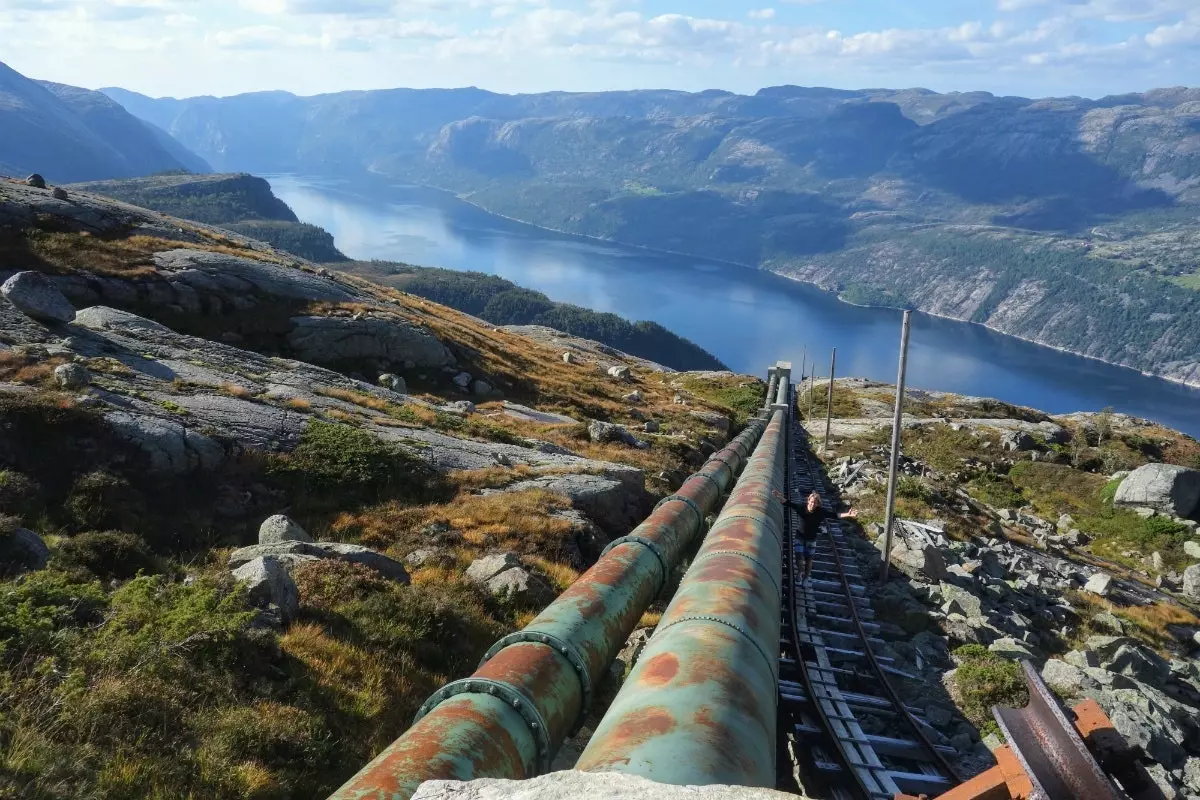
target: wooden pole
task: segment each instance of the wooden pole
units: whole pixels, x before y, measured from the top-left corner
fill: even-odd
[[[827,417],[824,441],[823,454],[828,452],[831,427],[834,383],[836,368],[836,348],[833,348],[831,362],[831,366],[827,402]]]
[[[890,566],[890,555],[893,533],[896,486],[901,443],[902,418],[906,377],[907,361],[911,324],[911,311],[905,310],[903,318],[901,345],[893,424],[884,533],[884,543],[881,573],[881,582],[887,582]]]
[[[815,363],[814,361],[813,370],[813,374],[809,376],[809,396],[808,413],[807,417],[811,422],[813,414],[813,406],[815,391]]]

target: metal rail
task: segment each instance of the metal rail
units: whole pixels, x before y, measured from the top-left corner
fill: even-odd
[[[834,512],[836,497],[826,484],[820,463],[808,446],[808,436],[795,414],[793,404],[790,415],[790,436],[787,480],[791,498],[801,498],[816,490],[830,516],[824,535],[817,541],[812,585],[804,586],[799,561],[798,522],[789,511],[786,524],[785,601],[781,648],[786,654],[781,666],[780,703],[793,722],[790,733],[797,743],[807,742],[795,751],[808,754],[808,767],[817,773],[803,777],[815,779],[831,797],[859,797],[871,800],[888,800],[901,793],[938,795],[959,781],[945,755],[954,751],[932,743],[916,710],[902,703],[886,675],[906,675],[891,665],[892,660],[874,651],[885,642],[872,634],[883,630],[874,617],[860,571],[843,560],[853,553]],[[860,724],[865,714],[898,720],[912,738],[897,738],[868,734]]]

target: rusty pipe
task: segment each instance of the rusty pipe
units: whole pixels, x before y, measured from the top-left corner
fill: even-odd
[[[630,772],[663,784],[774,786],[778,653],[781,607],[783,508],[772,492],[784,488],[786,413],[775,411],[756,449],[639,660],[576,765],[576,770]]]
[[[752,420],[741,434],[714,455],[671,496],[661,501],[647,519],[627,536],[613,542],[594,565],[526,627],[494,644],[473,676],[450,684],[436,692],[422,707],[413,726],[331,796],[330,800],[407,800],[423,781],[437,779],[469,780],[480,777],[524,778],[545,772],[562,741],[578,727],[587,714],[592,692],[646,609],[661,594],[672,573],[702,529],[706,517],[733,480],[767,426],[763,420]]]

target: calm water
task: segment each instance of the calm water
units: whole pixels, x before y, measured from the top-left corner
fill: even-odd
[[[495,274],[563,301],[632,318],[653,320],[703,346],[735,370],[761,375],[778,359],[792,360],[798,369],[804,352],[819,358],[818,374],[827,374],[831,349],[838,347],[838,374],[894,382],[901,315],[898,311],[852,307],[817,289],[759,271],[564,236],[500,218],[443,194],[415,188],[375,187],[287,176],[269,178],[275,193],[292,206],[301,219],[324,227],[334,235],[340,249],[352,258],[389,260]],[[992,397],[1056,413],[1111,407],[1200,436],[1200,391],[1006,337],[979,326],[914,314],[908,383],[915,387]]]

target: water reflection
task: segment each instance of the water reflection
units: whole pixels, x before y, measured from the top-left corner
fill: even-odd
[[[555,300],[660,323],[708,349],[736,370],[758,373],[780,357],[799,364],[804,347],[819,362],[818,373],[827,373],[830,348],[838,346],[839,373],[894,381],[900,314],[895,310],[859,308],[841,303],[822,291],[766,273],[682,256],[672,256],[561,235],[493,216],[443,193],[415,188],[339,183],[291,176],[271,176],[272,187],[305,220],[327,228],[347,255],[490,273],[543,292]],[[993,333],[984,327],[915,314],[909,379],[912,386],[1000,398],[1055,413],[1116,407],[1120,411],[1151,418],[1195,435],[1200,434],[1200,392]]]

